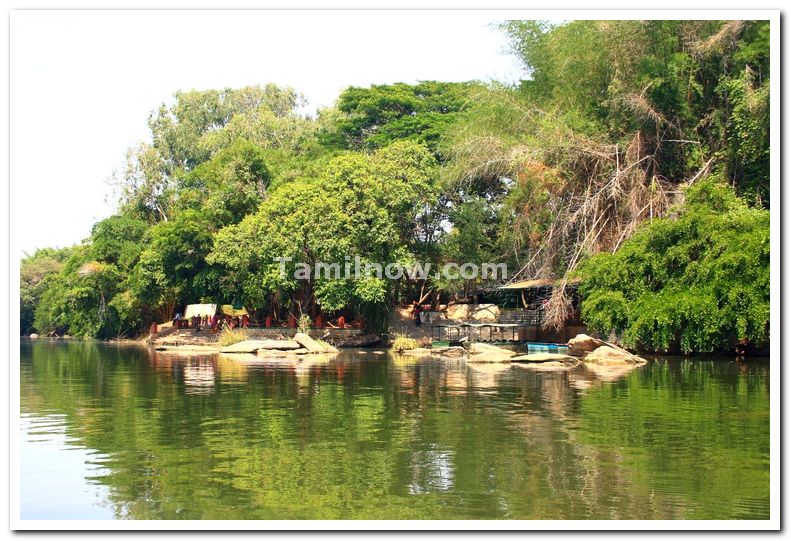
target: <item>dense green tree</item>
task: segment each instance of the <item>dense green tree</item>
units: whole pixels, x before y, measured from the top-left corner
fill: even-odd
[[[91,253],[96,260],[117,265],[123,270],[130,270],[138,260],[142,248],[141,241],[149,225],[140,220],[124,215],[115,215],[96,223],[93,227],[90,239]]]
[[[408,142],[398,142],[371,155],[353,153],[333,158],[317,179],[289,183],[273,191],[257,213],[244,219],[240,224],[223,229],[217,235],[213,251],[208,260],[223,267],[223,287],[244,292],[244,301],[256,305],[267,304],[272,296],[284,291],[294,295],[293,312],[308,310],[316,303],[326,310],[335,310],[352,305],[386,326],[382,313],[388,314],[392,288],[388,281],[370,272],[361,280],[348,280],[343,277],[345,264],[354,265],[354,256],[360,256],[363,268],[366,263],[407,263],[413,260],[421,231],[420,221],[437,197],[436,164],[424,146]],[[308,265],[312,276],[316,263],[337,264],[341,274],[324,275],[316,280],[296,280],[293,276],[299,265]],[[286,277],[281,277],[278,258],[285,258]]]
[[[75,335],[108,338],[133,330],[138,330],[142,322],[143,307],[139,300],[128,293],[130,271],[137,264],[142,248],[142,240],[148,226],[145,222],[123,215],[116,215],[96,223],[93,228],[91,236],[83,245],[60,252],[57,273],[48,277],[46,290],[41,296],[35,311],[35,328],[42,332],[68,332]]]
[[[151,142],[142,144],[127,153],[126,166],[121,174],[116,175],[115,182],[119,189],[123,209],[151,222],[170,219],[179,190],[179,182],[190,172],[222,149],[234,146],[239,139],[245,139],[260,147],[270,149],[286,149],[295,153],[300,147],[300,141],[310,140],[312,123],[295,111],[305,102],[295,90],[270,84],[263,87],[254,86],[235,89],[177,92],[171,105],[163,104],[149,118]]]
[[[673,180],[691,176],[714,156],[714,169],[725,173],[740,193],[768,207],[769,188],[766,178],[768,159],[769,22],[764,21],[573,21],[558,25],[529,21],[509,21],[502,26],[510,37],[514,51],[522,60],[531,77],[522,83],[522,93],[533,103],[544,109],[559,109],[569,127],[590,137],[605,131],[611,140],[627,145],[637,131],[641,134],[642,155],[651,157],[649,174]]]
[[[477,83],[451,83],[432,81],[424,81],[414,85],[403,83],[373,85],[368,88],[350,87],[341,93],[336,106],[342,115],[336,115],[334,126],[323,131],[321,136],[327,145],[352,149],[377,148],[386,146],[398,140],[406,139],[425,144],[433,153],[437,151],[438,144],[446,130],[457,114],[465,108],[470,98],[479,86]]]
[[[277,312],[345,311],[364,318],[372,329],[384,329],[391,305],[431,290],[467,297],[494,281],[411,278],[395,282],[368,274],[358,281],[325,277],[294,281],[297,265],[364,263],[491,263],[508,263],[509,276],[555,278],[560,284],[593,255],[603,252],[616,255],[591,261],[619,261],[646,237],[643,222],[660,232],[663,216],[709,216],[713,220],[726,195],[700,199],[694,189],[687,207],[677,207],[679,191],[712,175],[730,184],[738,196],[726,215],[756,218],[743,224],[754,240],[769,235],[765,215],[751,209],[769,208],[769,24],[765,21],[571,21],[557,24],[512,20],[501,25],[528,74],[519,85],[437,82],[382,84],[344,89],[333,107],[320,110],[315,117],[301,114],[304,98],[291,88],[274,85],[178,92],[149,117],[150,139],[128,152],[125,168],[116,177],[121,196],[118,214],[96,224],[89,239],[63,254],[38,253],[23,262],[22,328],[106,337],[140,331],[153,320],[170,319],[175,307],[193,301],[235,301]],[[688,301],[687,315],[666,319],[664,309],[633,296],[617,304],[618,291],[588,283],[587,316],[595,329],[622,332],[628,342],[655,350],[670,347],[699,351],[731,346],[735,339],[762,340],[760,288],[742,292],[739,303],[703,290],[698,303],[653,282],[645,290],[678,306]],[[563,295],[556,295],[549,324],[561,324],[568,312]],[[704,244],[690,258],[690,270],[722,247]],[[679,233],[656,258],[667,257],[685,237]],[[279,277],[277,257],[289,258],[286,278]],[[668,337],[672,324],[694,333]],[[725,322],[718,326],[702,319],[715,312]],[[633,313],[622,306],[641,306],[641,319],[630,319]],[[590,262],[586,271],[609,265]]]
[[[34,313],[42,295],[48,287],[51,280],[56,277],[61,270],[65,261],[69,256],[71,249],[59,249],[45,248],[37,250],[32,256],[27,256],[21,260],[20,267],[20,333],[25,335],[38,330],[34,325]]]
[[[245,140],[239,140],[230,146],[216,153],[210,160],[203,163],[187,174],[179,189],[177,203],[177,208],[199,210],[217,228],[240,221],[244,216],[255,211],[263,199],[271,176],[266,164],[265,154],[263,149]]]
[[[614,254],[600,254],[586,261],[579,270],[583,295],[582,316],[590,328],[602,333],[619,333],[628,345],[656,351],[676,350],[702,352],[732,349],[739,340],[761,345],[768,341],[770,268],[769,211],[752,208],[735,196],[729,186],[710,180],[700,182],[686,190],[686,203],[675,211],[676,216],[658,219],[646,224]]]
[[[34,326],[42,333],[67,332],[73,335],[107,338],[115,337],[120,330],[120,323],[114,311],[108,308],[108,304],[118,290],[123,278],[117,266],[94,260],[91,256],[90,246],[82,246],[74,249],[61,270],[48,284],[35,310]]]
[[[158,314],[160,320],[171,319],[175,305],[204,300],[211,301],[216,300],[218,275],[216,270],[204,260],[212,248],[213,234],[216,230],[214,224],[200,211],[190,209],[179,213],[175,219],[157,224],[148,230],[143,240],[145,247],[140,256],[140,260],[133,270],[129,280],[131,293]]]

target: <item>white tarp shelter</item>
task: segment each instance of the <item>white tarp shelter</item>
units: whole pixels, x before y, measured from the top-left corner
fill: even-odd
[[[211,317],[214,316],[217,310],[217,304],[188,304],[185,310],[184,318],[188,319],[194,316],[202,316],[207,315]]]

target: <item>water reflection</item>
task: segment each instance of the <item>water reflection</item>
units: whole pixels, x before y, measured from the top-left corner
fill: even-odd
[[[415,451],[412,455],[412,481],[409,485],[409,494],[425,494],[433,492],[446,492],[452,489],[454,473],[453,468],[452,452],[448,450],[441,450],[434,446],[430,449]]]
[[[108,456],[80,445],[79,440],[67,434],[67,416],[60,414],[34,416],[23,414],[20,419],[22,434],[20,445],[20,475],[21,479],[20,502],[22,519],[111,519],[114,515],[113,510],[108,507],[108,487],[101,484],[102,477],[107,474],[106,464]],[[52,461],[52,456],[57,451],[58,461]]]
[[[630,372],[580,366],[566,371],[539,371],[508,364],[467,364],[463,360],[409,359],[347,351],[338,356],[269,359],[250,355],[183,356],[96,344],[23,344],[21,374],[23,441],[34,446],[41,437],[47,442],[22,469],[25,516],[111,514],[118,518],[761,518],[768,516],[769,381],[767,364],[706,360],[658,359]],[[45,480],[61,467],[78,473],[60,491],[80,494],[65,503]]]

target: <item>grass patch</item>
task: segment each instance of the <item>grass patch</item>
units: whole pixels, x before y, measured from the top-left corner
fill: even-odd
[[[415,349],[419,347],[419,344],[417,340],[406,335],[401,333],[394,334],[394,336],[392,344],[391,349],[398,352],[402,352],[406,350]]]
[[[243,329],[232,329],[226,328],[221,331],[216,340],[218,344],[224,347],[229,346],[244,341],[248,339],[247,334]]]

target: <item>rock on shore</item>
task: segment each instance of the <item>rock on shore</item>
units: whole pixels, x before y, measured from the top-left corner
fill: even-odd
[[[595,350],[587,355],[583,360],[587,363],[595,364],[603,366],[616,365],[641,365],[646,363],[647,361],[623,349],[605,345],[599,347]]]
[[[466,361],[473,363],[501,363],[510,362],[513,357],[517,354],[513,351],[489,344],[476,342],[471,344],[469,348],[471,355]]]
[[[335,342],[340,347],[367,347],[376,345],[380,343],[381,337],[375,334],[367,334],[363,335],[358,335],[345,338]]]
[[[629,352],[625,349],[618,346],[584,334],[579,334],[568,342],[569,352],[570,355],[581,358],[587,363],[603,366],[626,365],[631,365],[633,366],[645,364],[647,361]]]
[[[221,353],[254,353],[261,349],[288,350],[295,350],[300,348],[300,344],[293,340],[245,340],[232,345],[226,346],[221,349]]]
[[[332,346],[328,344],[325,345],[315,340],[305,333],[296,333],[293,339],[297,343],[311,353],[315,353],[338,352],[338,350]]]
[[[271,339],[257,340],[247,340],[224,347],[219,351],[222,353],[256,353],[259,355],[280,356],[287,355],[301,355],[319,353],[337,353],[337,349],[331,346],[322,343],[315,340],[306,334],[302,333],[297,333],[293,339],[285,340],[275,340]]]
[[[605,345],[602,341],[585,334],[577,334],[575,337],[568,341],[569,355],[577,357],[583,357],[589,353],[592,352],[599,347]]]

